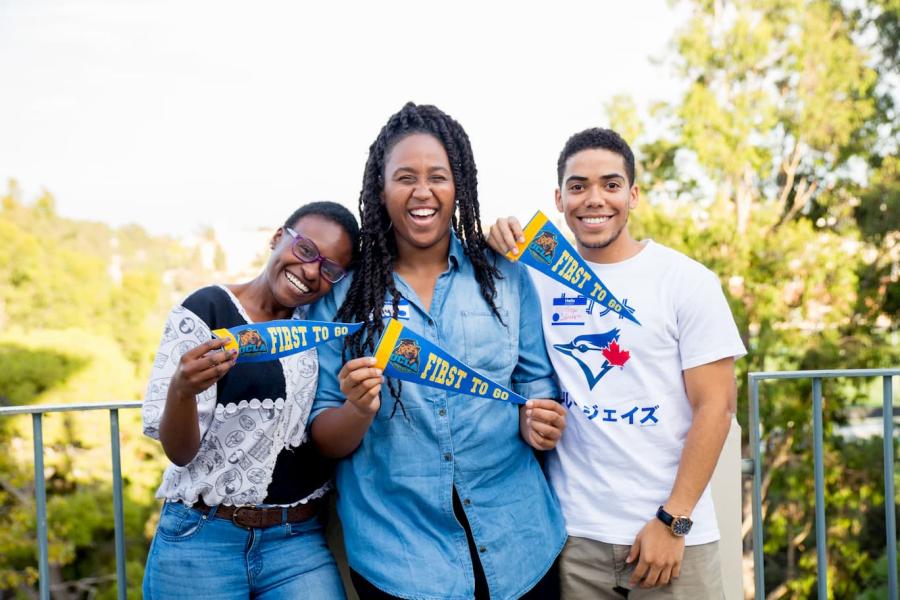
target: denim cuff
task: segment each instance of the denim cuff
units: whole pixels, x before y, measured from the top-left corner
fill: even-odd
[[[528,382],[513,382],[512,387],[513,391],[528,399],[537,398],[560,399],[559,387],[553,378],[543,378]]]

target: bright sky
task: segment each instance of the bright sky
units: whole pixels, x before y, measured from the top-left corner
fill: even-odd
[[[299,203],[321,199],[338,200],[355,210],[368,148],[387,118],[407,101],[436,104],[461,122],[471,138],[478,167],[483,218],[514,214],[525,220],[537,209],[552,210],[556,158],[567,136],[586,127],[606,124],[603,106],[614,94],[629,93],[642,104],[672,97],[677,85],[666,66],[653,64],[671,52],[669,44],[685,10],[662,0],[635,2],[422,2],[240,2],[173,0],[0,0],[0,180],[16,178],[29,199],[45,188],[54,194],[61,214],[115,224],[137,222],[156,233],[185,234],[207,225],[227,229],[245,226],[276,227]]]

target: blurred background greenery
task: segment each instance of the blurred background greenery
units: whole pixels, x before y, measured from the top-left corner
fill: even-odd
[[[694,0],[690,19],[673,41],[674,62],[687,92],[677,100],[641,111],[630,97],[615,97],[597,107],[597,123],[618,129],[637,151],[643,203],[632,216],[633,233],[670,245],[701,261],[719,274],[750,353],[739,365],[739,418],[746,429],[746,372],[764,370],[896,367],[900,362],[897,319],[900,314],[900,200],[897,102],[900,59],[900,0],[736,0],[731,2]],[[222,246],[210,233],[202,246],[148,234],[138,225],[117,228],[59,217],[49,191],[28,198],[14,180],[0,194],[0,406],[140,399],[166,312],[187,290],[234,275],[223,271]],[[106,412],[48,415],[44,436],[49,509],[51,573],[54,598],[115,597],[109,437]],[[853,425],[880,403],[880,381],[834,380],[825,383],[829,587],[834,598],[882,598],[887,597],[881,438],[854,434]],[[763,387],[766,597],[813,598],[816,578],[809,382],[781,382]],[[0,599],[36,597],[36,554],[30,423],[26,418],[0,418]],[[164,464],[158,444],[141,436],[137,410],[121,414],[129,591],[136,598],[158,506],[153,497]],[[751,564],[749,486],[745,491],[745,561]]]

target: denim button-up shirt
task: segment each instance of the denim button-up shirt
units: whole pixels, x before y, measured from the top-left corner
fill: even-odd
[[[474,596],[473,570],[464,529],[453,515],[453,487],[461,498],[493,599],[518,598],[538,582],[559,554],[567,536],[557,502],[532,451],[519,434],[519,414],[517,405],[403,382],[401,396],[406,416],[399,407],[391,418],[394,401],[385,383],[381,391],[382,405],[357,450],[337,466],[338,504],[350,565],[379,589],[402,598],[467,599]],[[430,310],[426,310],[411,287],[395,274],[395,285],[409,305],[400,322],[486,376],[528,398],[556,398],[558,393],[544,345],[538,299],[524,267],[501,259],[497,265],[504,277],[497,281],[496,304],[506,326],[498,321],[482,296],[471,265],[456,237],[452,237],[447,270],[436,281]],[[324,410],[345,402],[336,377],[342,365],[340,343],[319,346],[320,378],[311,420]],[[329,295],[316,304],[309,318],[316,320],[332,320],[350,285],[343,280]]]

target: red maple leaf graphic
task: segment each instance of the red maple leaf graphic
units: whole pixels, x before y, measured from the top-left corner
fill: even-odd
[[[602,354],[611,365],[616,366],[623,367],[626,362],[630,359],[630,353],[628,350],[624,350],[620,348],[617,342],[613,341],[607,348],[602,350]]]

